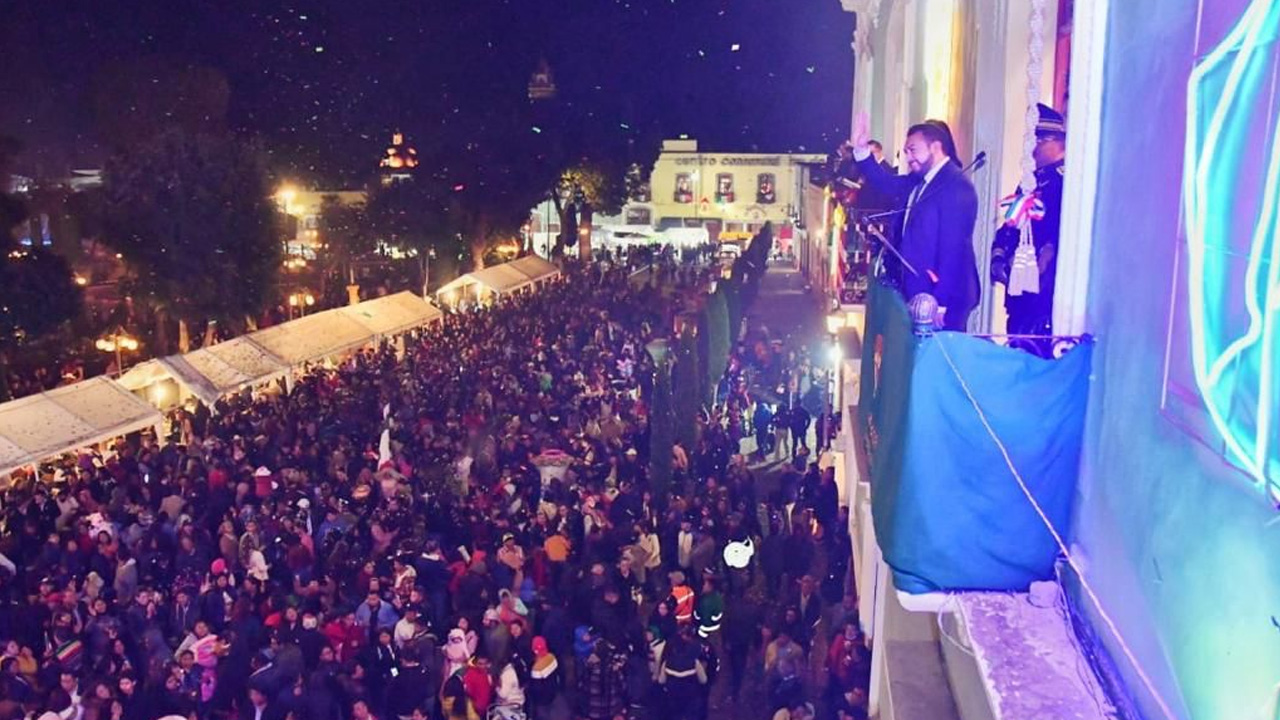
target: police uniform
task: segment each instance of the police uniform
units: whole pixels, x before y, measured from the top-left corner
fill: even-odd
[[[1005,305],[1008,315],[1008,333],[1015,335],[1049,335],[1052,331],[1053,300],[1056,274],[1065,165],[1062,160],[1036,169],[1035,174],[1037,197],[1043,205],[1043,216],[1030,221],[1032,239],[1038,259],[1044,257],[1046,252],[1051,253],[1051,259],[1039,276],[1039,293],[1024,292],[1015,296],[1006,292]],[[997,231],[992,254],[992,281],[1008,284],[1009,271],[1020,240],[1020,228],[1004,225]],[[1040,119],[1036,129],[1037,134],[1065,135],[1065,124],[1061,115],[1047,106],[1039,105]]]

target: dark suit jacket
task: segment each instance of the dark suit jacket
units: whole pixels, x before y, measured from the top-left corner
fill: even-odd
[[[973,244],[973,233],[977,212],[977,194],[968,177],[951,161],[938,173],[917,199],[900,234],[899,250],[920,275],[914,275],[904,269],[902,276],[902,291],[908,300],[920,292],[931,293],[946,309],[946,329],[964,331],[970,312],[978,305],[980,286]],[[914,176],[890,175],[872,156],[857,163],[867,180],[879,192],[901,198],[899,207],[904,207],[911,191],[921,180]]]

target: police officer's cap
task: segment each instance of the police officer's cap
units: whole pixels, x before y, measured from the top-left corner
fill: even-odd
[[[1042,103],[1037,104],[1039,116],[1035,131],[1038,136],[1053,135],[1064,136],[1066,133],[1065,121],[1062,114]]]

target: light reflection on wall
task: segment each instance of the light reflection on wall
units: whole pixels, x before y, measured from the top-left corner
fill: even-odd
[[[954,36],[958,0],[929,0],[923,9],[925,13],[923,44],[923,64],[927,92],[925,117],[949,119],[952,113],[951,92],[953,75],[955,68]]]

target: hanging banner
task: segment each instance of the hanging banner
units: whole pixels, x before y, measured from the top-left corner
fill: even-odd
[[[895,291],[874,283],[867,321],[868,352],[864,354],[860,416],[872,463],[872,504],[877,538],[899,590],[914,593],[954,590],[1025,591],[1031,582],[1051,578],[1059,548],[1035,508],[1027,498],[975,407],[974,399],[1006,450],[1036,504],[1063,537],[1067,534],[1082,442],[1093,343],[1084,342],[1057,360],[1047,360],[961,333],[944,332],[923,338],[914,337],[905,304]]]

